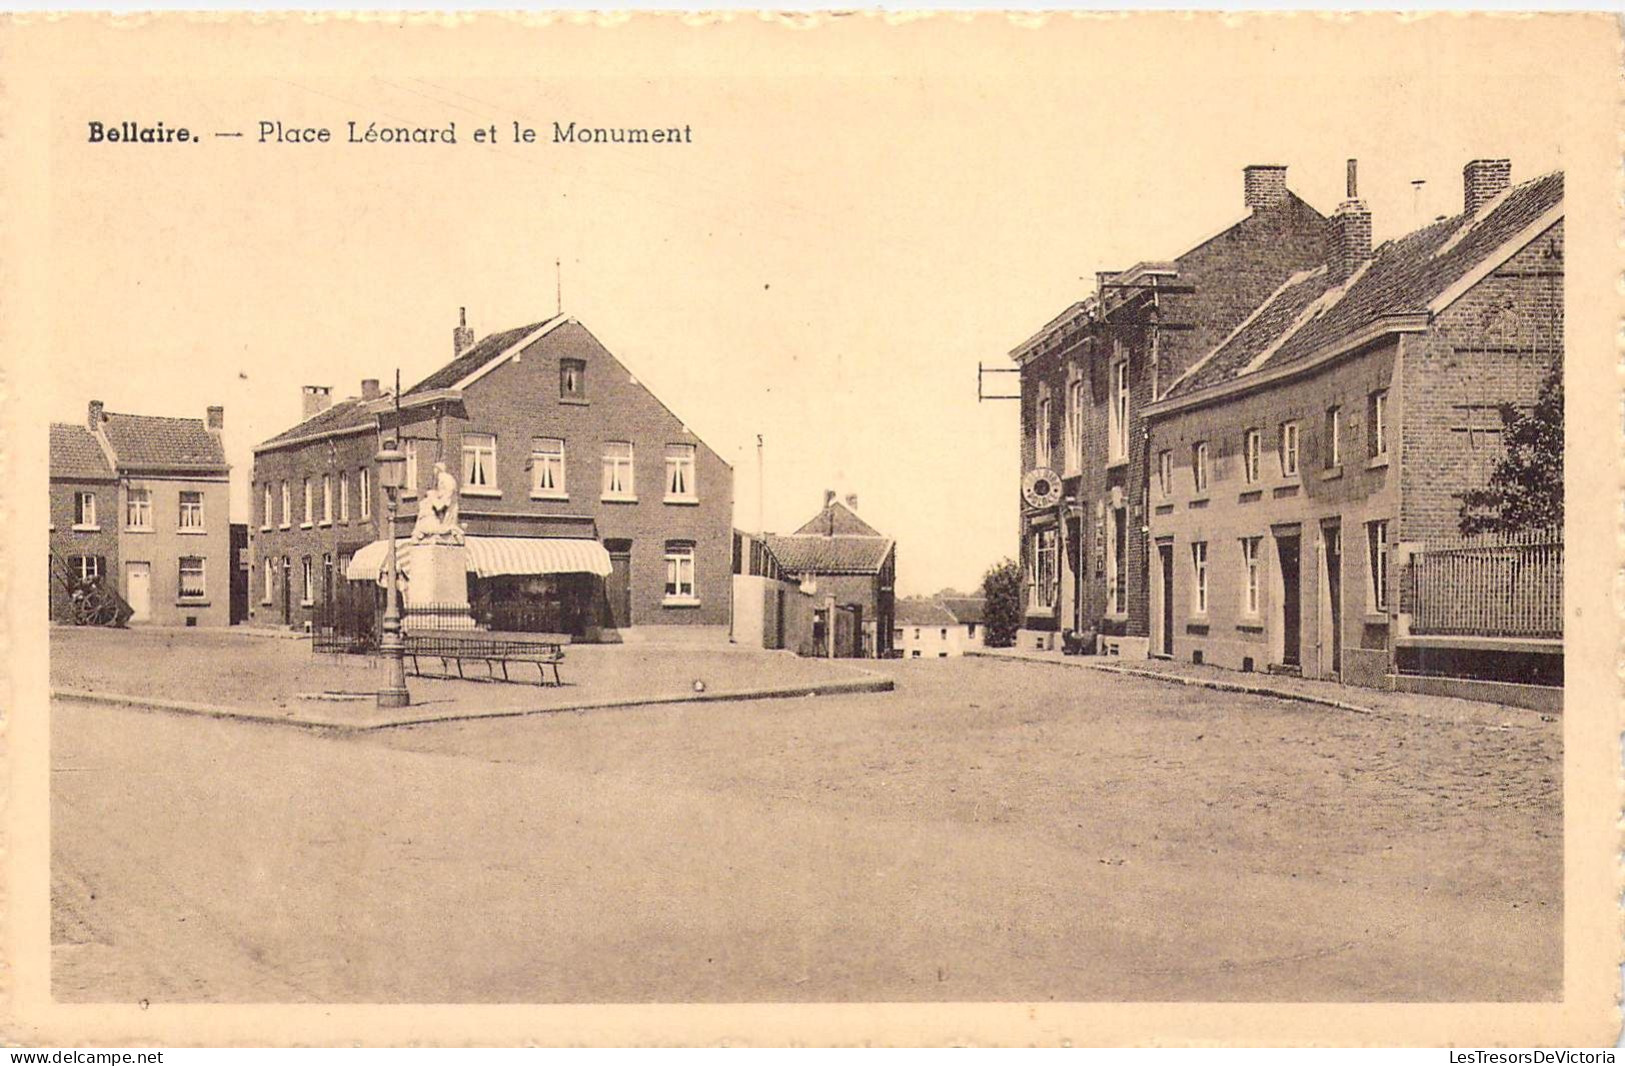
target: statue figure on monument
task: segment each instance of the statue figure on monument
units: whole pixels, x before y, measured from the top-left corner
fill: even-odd
[[[457,481],[449,472],[442,461],[434,464],[434,486],[425,492],[421,500],[411,537],[412,543],[426,543],[460,545],[464,544],[464,533],[459,524],[458,506],[459,488]]]

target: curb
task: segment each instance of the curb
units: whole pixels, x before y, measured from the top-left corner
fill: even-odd
[[[318,718],[281,716],[255,710],[226,708],[152,697],[52,688],[50,698],[111,705],[337,733],[362,733],[411,726],[494,719],[691,703],[730,702],[886,692],[895,690],[894,680],[862,669],[863,678],[811,683],[792,687],[692,692],[650,697],[630,697],[552,707],[512,708],[470,714],[451,712],[419,715],[374,722],[352,722]]]

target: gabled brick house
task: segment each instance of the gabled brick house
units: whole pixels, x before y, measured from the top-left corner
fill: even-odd
[[[1287,188],[1285,166],[1247,166],[1242,189],[1247,216],[1168,262],[1145,262],[1125,271],[1100,273],[1095,294],[1073,305],[1010,353],[1021,371],[1021,561],[1027,577],[1025,616],[1018,642],[1021,647],[1056,648],[1064,631],[1099,635],[1102,646],[1115,653],[1144,655],[1148,630],[1148,609],[1145,487],[1149,477],[1143,410],[1196,359],[1231,330],[1287,278],[1324,258],[1325,217]]]
[[[1290,277],[1242,323],[1187,370],[1147,412],[1152,456],[1152,654],[1243,669],[1272,669],[1369,685],[1391,684],[1406,654],[1483,652],[1535,676],[1561,676],[1561,633],[1516,638],[1487,630],[1439,637],[1413,631],[1401,577],[1411,556],[1459,541],[1460,492],[1483,486],[1501,455],[1501,405],[1530,406],[1563,346],[1563,176],[1555,172],[1512,187],[1506,160],[1477,160],[1464,169],[1464,210],[1372,250],[1370,214],[1353,190],[1332,220],[1327,260]],[[1549,601],[1522,600],[1511,622],[1524,626],[1535,609],[1552,609],[1560,630],[1560,562]],[[1506,575],[1532,571],[1508,557]],[[1477,600],[1481,593],[1458,588],[1455,595]]]
[[[895,609],[896,542],[873,528],[856,514],[856,498],[849,495],[844,502],[836,500],[836,494],[828,491],[821,511],[790,535],[766,534],[763,539],[783,573],[815,588],[818,601],[833,596],[838,607],[857,610],[863,657],[889,657],[893,648]]]

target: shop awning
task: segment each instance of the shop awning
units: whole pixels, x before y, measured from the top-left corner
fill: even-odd
[[[576,538],[490,537],[470,536],[465,538],[466,570],[482,578],[510,575],[537,575],[567,573],[588,573],[603,577],[611,572],[610,556],[599,541]],[[366,545],[352,557],[345,571],[347,580],[376,581],[387,564],[387,542],[380,540]],[[410,573],[413,546],[408,540],[396,541],[401,570]]]

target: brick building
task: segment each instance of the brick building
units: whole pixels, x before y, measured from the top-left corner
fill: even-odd
[[[1100,634],[1102,643],[1117,653],[1144,654],[1148,629],[1145,488],[1149,475],[1142,411],[1199,356],[1219,341],[1288,277],[1324,259],[1325,218],[1287,188],[1285,166],[1248,166],[1243,173],[1245,217],[1171,261],[1142,263],[1128,270],[1098,274],[1096,294],[1074,304],[1010,353],[1021,371],[1021,558],[1028,582],[1020,647],[1054,648],[1063,631]]]
[[[888,657],[892,652],[895,609],[896,542],[877,531],[856,514],[856,497],[848,496],[844,502],[837,500],[835,492],[826,492],[825,504],[820,512],[790,535],[765,534],[764,541],[783,572],[809,588],[820,602],[832,595],[838,607],[856,609],[864,657]]]
[[[384,549],[385,502],[371,465],[384,433],[398,439],[407,457],[407,482],[395,534],[405,538],[414,525],[420,493],[433,483],[433,465],[443,462],[459,483],[459,512],[472,563],[469,592],[477,623],[567,633],[579,639],[606,639],[666,626],[725,639],[729,620],[732,542],[732,469],[575,320],[562,315],[474,340],[465,323],[454,329],[452,361],[407,390],[396,400],[366,381],[361,396],[328,407],[326,389],[307,389],[307,420],[256,448],[254,497],[258,503],[256,556],[273,620],[301,624],[332,583],[376,575]]]
[[[1560,640],[1502,640],[1492,633],[1436,638],[1412,632],[1400,574],[1416,554],[1459,541],[1460,492],[1485,485],[1502,453],[1500,407],[1532,405],[1542,379],[1563,356],[1563,178],[1557,172],[1511,187],[1507,160],[1478,160],[1465,167],[1463,212],[1371,249],[1371,214],[1356,197],[1351,163],[1349,197],[1331,221],[1327,261],[1292,276],[1146,410],[1151,456],[1151,653],[1240,669],[1271,669],[1368,685],[1389,684],[1405,648],[1470,647],[1501,654],[1561,654]]]
[[[90,401],[84,426],[51,425],[51,550],[78,580],[93,576],[111,582],[132,610],[132,623],[215,626],[230,625],[231,556],[229,518],[229,469],[222,442],[224,408],[210,407],[202,420],[107,412],[100,401]],[[65,619],[66,590],[52,582],[52,617]]]

